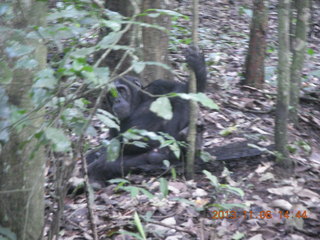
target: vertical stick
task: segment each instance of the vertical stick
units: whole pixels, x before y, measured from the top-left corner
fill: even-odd
[[[189,127],[188,138],[187,138],[189,146],[187,154],[186,178],[188,179],[192,179],[194,175],[194,165],[195,157],[196,139],[197,131],[196,127],[198,111],[198,106],[196,102],[191,100],[190,101]],[[199,22],[198,5],[198,0],[193,0],[193,7],[192,12],[193,16],[192,33],[192,38],[194,46],[197,47],[198,43],[198,26]],[[190,71],[191,78],[189,82],[189,93],[195,93],[197,88],[196,83],[196,79],[194,71]]]

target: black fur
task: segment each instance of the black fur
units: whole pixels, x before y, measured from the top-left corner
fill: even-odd
[[[189,105],[188,101],[178,97],[170,98],[172,108],[173,116],[171,120],[166,120],[158,116],[150,110],[151,103],[157,98],[152,95],[160,95],[174,92],[179,93],[188,93],[188,83],[177,82],[166,80],[157,80],[142,89],[139,80],[126,75],[123,79],[119,79],[114,83],[118,91],[118,96],[108,96],[112,111],[120,119],[120,133],[124,133],[131,128],[142,129],[154,132],[163,132],[170,135],[179,141],[186,141],[186,134],[189,122]],[[173,161],[177,160],[174,154],[167,148],[159,148],[159,143],[156,141],[147,140],[148,147],[144,148],[140,148],[132,145],[127,145],[123,146],[122,156],[117,159],[113,162],[106,162],[106,147],[87,155],[89,177],[91,182],[97,182],[103,185],[106,180],[127,174],[132,169],[139,169],[148,170],[161,166],[163,160]],[[195,73],[197,81],[197,91],[204,91],[206,84],[206,69],[204,57],[195,47],[190,47],[187,51],[186,59],[189,66]],[[115,129],[111,129],[110,134],[111,138],[119,136],[119,132]]]

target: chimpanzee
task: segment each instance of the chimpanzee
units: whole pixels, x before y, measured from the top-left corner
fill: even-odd
[[[119,118],[120,122],[120,132],[115,129],[110,129],[110,138],[116,137],[131,128],[142,129],[149,131],[167,133],[179,141],[185,141],[189,122],[189,105],[188,101],[178,97],[169,98],[172,108],[173,116],[171,120],[166,120],[158,116],[150,110],[150,105],[157,98],[153,95],[160,95],[174,92],[179,93],[188,93],[188,82],[178,82],[166,80],[157,80],[142,88],[139,79],[130,76],[126,76],[115,81],[115,85],[118,93],[117,96],[113,96],[109,93],[108,98],[113,114]],[[88,168],[89,178],[91,182],[95,182],[103,185],[106,180],[127,174],[130,169],[140,169],[147,170],[161,166],[163,160],[173,161],[177,160],[174,154],[167,148],[159,148],[159,143],[156,141],[147,140],[147,147],[142,148],[132,145],[124,145],[122,148],[123,151],[120,157],[113,162],[106,161],[106,147],[87,155]],[[203,54],[195,47],[189,47],[186,52],[186,59],[189,66],[195,73],[197,81],[197,91],[201,92],[205,90],[207,76],[206,67]]]

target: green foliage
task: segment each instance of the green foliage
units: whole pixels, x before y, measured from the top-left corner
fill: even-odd
[[[232,235],[232,240],[238,240],[243,239],[246,235],[244,233],[237,231]]]
[[[104,110],[100,109],[98,109],[96,115],[99,120],[109,128],[113,128],[119,130],[120,130],[119,125],[119,121],[115,116]]]
[[[169,100],[169,97],[179,97],[186,100],[191,100],[196,101],[200,103],[205,107],[216,110],[219,110],[219,107],[214,103],[212,99],[208,98],[204,93],[170,93],[158,98],[151,104],[150,110],[160,117],[161,117],[166,120],[171,120],[173,116],[172,108],[171,104]]]
[[[114,161],[119,157],[121,149],[121,145],[120,142],[117,138],[113,138],[109,143],[109,144],[107,148],[107,161]]]
[[[157,141],[161,144],[159,148],[168,147],[174,153],[177,158],[179,158],[181,153],[179,145],[180,146],[181,146],[185,145],[181,142],[176,141],[175,139],[167,134],[160,132],[156,133],[145,130],[135,129],[130,129],[123,133],[122,135],[124,143],[124,144],[133,145],[143,148],[146,147],[146,142],[149,140]]]
[[[159,179],[160,183],[160,190],[164,198],[166,198],[168,195],[168,190],[169,192],[168,187],[168,182],[165,178],[161,178]]]
[[[7,228],[5,228],[0,225],[0,237],[1,235],[0,239],[3,240],[16,240],[17,238],[16,234],[11,231],[11,229]]]
[[[201,104],[205,107],[215,110],[219,110],[219,109],[218,105],[213,102],[213,100],[208,97],[203,93],[173,93],[172,96],[178,96],[182,98],[187,100],[191,100],[196,101]]]
[[[310,55],[314,55],[315,53],[315,51],[311,48],[307,48],[307,54]]]
[[[13,40],[9,42],[8,41],[7,46],[4,50],[5,50],[6,55],[10,58],[18,58],[32,53],[35,49],[35,48],[29,45],[23,45],[16,41]]]
[[[118,188],[121,189],[130,193],[132,198],[138,197],[139,193],[143,194],[149,198],[150,199],[154,198],[154,195],[145,189],[140,187],[130,186],[123,186]]]
[[[53,128],[50,127],[45,130],[45,135],[47,140],[49,140],[52,144],[53,150],[59,152],[63,152],[70,151],[71,149],[71,143],[69,139],[61,129]]]
[[[232,126],[222,130],[219,132],[220,135],[225,137],[226,136],[227,136],[233,133],[234,132],[236,132],[238,127],[237,126],[237,125],[233,126]]]
[[[177,178],[177,174],[175,168],[173,167],[170,168],[170,166],[170,162],[168,160],[164,160],[163,162],[164,166],[168,169],[169,169],[169,167],[171,172],[171,176],[173,180],[176,180]]]
[[[213,161],[214,159],[213,157],[209,152],[205,151],[201,151],[200,154],[200,159],[201,157],[202,161],[207,162]]]
[[[306,142],[302,140],[298,140],[300,141],[296,141],[291,144],[287,146],[289,152],[292,153],[296,153],[299,149],[304,151],[304,152],[308,154],[311,153],[312,149],[310,145]]]
[[[136,211],[134,214],[134,222],[139,232],[142,239],[146,240],[146,235],[139,216]]]
[[[84,0],[71,1],[67,0],[57,2],[55,7],[50,8],[50,12],[47,17],[47,27],[33,26],[25,32],[19,29],[10,29],[0,26],[0,34],[12,34],[4,49],[5,56],[0,58],[1,90],[3,84],[10,84],[15,69],[28,70],[35,73],[32,87],[29,95],[33,101],[33,109],[17,109],[7,104],[7,98],[4,91],[0,91],[0,111],[1,115],[0,124],[0,143],[8,140],[10,127],[15,127],[17,131],[29,126],[35,116],[45,114],[46,121],[30,138],[35,137],[40,144],[48,144],[55,151],[63,153],[72,152],[71,136],[72,142],[88,135],[95,136],[97,133],[95,129],[89,122],[92,118],[98,119],[108,128],[113,128],[119,130],[119,120],[111,114],[99,108],[94,113],[90,109],[94,103],[89,102],[91,93],[97,98],[103,89],[107,89],[113,96],[117,95],[112,82],[116,79],[116,75],[110,71],[108,67],[100,67],[101,59],[93,58],[98,52],[106,56],[113,50],[121,49],[131,58],[132,62],[130,68],[139,74],[146,66],[155,65],[171,70],[169,66],[156,62],[144,62],[139,59],[136,48],[122,45],[118,42],[128,29],[129,25],[158,29],[164,31],[168,31],[161,26],[139,22],[139,16],[157,17],[161,15],[166,15],[172,18],[177,32],[175,42],[190,43],[190,38],[184,38],[191,35],[189,30],[179,25],[178,21],[189,21],[188,17],[173,11],[161,9],[149,9],[142,13],[131,17],[125,17],[118,13],[97,7],[92,1]],[[176,157],[180,157],[180,147],[186,144],[177,141],[167,134],[161,133],[154,133],[143,130],[131,129],[121,135],[125,144],[130,144],[140,147],[147,147],[148,140],[159,141],[160,148],[167,147],[174,153]],[[195,100],[210,108],[217,109],[219,107],[203,94],[174,94],[160,97],[152,103],[151,110],[167,120],[172,118],[172,109],[169,97],[178,97]],[[37,72],[40,63],[29,56],[37,50],[28,42],[41,41],[46,43],[49,51],[47,68]],[[119,138],[109,141],[107,151],[108,161],[116,160],[121,152]],[[0,17],[11,22],[13,14],[11,4],[0,3]],[[107,33],[104,37],[98,38],[99,29],[105,29]],[[24,44],[14,40],[20,38],[27,39]],[[14,66],[8,64],[7,59],[14,59]],[[176,178],[175,168],[171,168],[172,177]]]
[[[151,104],[150,109],[153,112],[157,115],[161,117],[166,120],[171,120],[173,116],[172,107],[168,98],[169,97],[161,97],[159,98],[158,98]]]
[[[242,189],[230,186],[231,185],[224,184],[220,184],[216,176],[212,175],[209,171],[205,170],[203,170],[203,172],[206,176],[211,182],[211,184],[218,190],[216,191],[221,191],[226,190],[231,193],[233,193],[242,197],[244,196],[244,193]]]

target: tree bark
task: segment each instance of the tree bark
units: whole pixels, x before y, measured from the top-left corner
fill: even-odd
[[[244,84],[258,88],[262,88],[264,83],[265,71],[264,63],[266,47],[266,39],[267,23],[268,19],[267,12],[264,2],[264,0],[254,0],[253,15],[250,30],[250,38],[249,47],[246,59],[245,66],[245,77]]]
[[[136,49],[136,53],[140,59],[140,60],[148,62],[158,62],[169,65],[168,54],[168,48],[169,40],[167,32],[162,31],[158,29],[153,28],[139,27],[139,25],[133,25],[131,30],[122,36],[119,45],[129,46],[130,45]],[[166,69],[156,65],[146,65],[143,71],[139,74],[132,72],[130,74],[141,78],[144,86],[157,79],[172,79],[172,73]],[[117,12],[126,17],[131,17],[134,13],[134,9],[130,0],[113,0],[104,2],[107,9]],[[170,17],[163,15],[154,18],[146,16],[140,18],[141,21],[153,25],[159,25],[169,30],[170,24]],[[162,0],[142,0],[140,4],[136,5],[140,8],[140,12],[149,9],[167,9],[168,7]],[[103,61],[102,65],[110,67],[112,71],[119,62],[125,52],[122,50],[115,51],[112,51],[108,58]],[[122,72],[130,67],[132,59],[127,57],[118,71]],[[108,32],[107,29],[100,32],[100,38],[104,37]],[[97,54],[96,59],[98,59],[101,54]]]
[[[309,22],[310,14],[309,0],[302,1],[296,1],[297,13],[297,18],[295,30],[295,34],[293,40],[293,49],[292,47],[293,55],[292,62],[290,72],[291,76],[290,95],[290,118],[292,122],[296,125],[298,124],[298,112],[300,92],[302,71],[304,63],[305,55],[307,44],[307,38]]]
[[[134,9],[131,0],[105,0],[105,8],[112,11],[117,12],[123,16],[130,18],[134,15]],[[108,57],[103,60],[100,66],[108,66],[112,72],[116,67],[121,60],[125,52],[124,50],[112,50]],[[138,36],[137,31],[139,30],[137,25],[133,25],[121,38],[118,44],[124,46],[128,46],[132,45],[132,47],[138,46],[136,42],[131,43],[132,37],[134,36],[136,41]],[[122,62],[121,66],[118,68],[118,72],[116,74],[124,71],[130,67],[132,59],[128,55]],[[111,32],[108,28],[104,28],[100,30],[99,39],[101,39]],[[96,53],[95,59],[99,59],[103,51]]]
[[[10,133],[8,141],[3,144],[0,154],[0,226],[6,228],[20,240],[37,240],[41,238],[44,222],[44,172],[45,156],[43,147],[38,148],[36,141],[29,138],[38,130],[43,118],[34,115],[32,121],[24,122],[27,125],[14,126],[10,128]],[[29,91],[33,83],[34,72],[42,68],[46,65],[46,48],[39,38],[30,38],[26,37],[28,32],[33,30],[33,26],[40,26],[45,24],[45,20],[46,7],[45,3],[32,0],[27,0],[23,1],[13,1],[10,6],[15,14],[13,19],[0,22],[1,25],[8,28],[6,34],[0,37],[0,50],[2,57],[2,61],[6,62],[12,71],[12,77],[11,82],[4,86],[12,112],[19,109],[28,111],[32,109],[32,103]],[[33,48],[32,52],[28,54],[28,57],[34,59],[38,62],[38,68],[30,70],[18,68],[14,68],[19,56],[11,56],[7,50],[13,42],[22,45],[26,45]]]
[[[158,62],[169,65],[168,55],[168,51],[169,39],[167,32],[162,31],[154,28],[142,28],[142,51],[143,61],[149,61]],[[141,75],[142,80],[146,84],[158,79],[172,79],[172,73],[164,68],[154,65],[147,65]],[[158,25],[162,26],[169,30],[170,24],[170,20],[169,16],[162,15],[156,18],[152,18],[147,16],[143,17],[143,21],[149,24]],[[143,0],[142,11],[149,9],[164,9],[169,7],[161,0]]]
[[[275,128],[275,145],[276,150],[280,155],[278,159],[279,160],[279,164],[289,171],[293,168],[293,162],[289,157],[287,147],[288,137],[287,130],[288,116],[289,98],[290,80],[289,82],[290,74],[290,46],[289,33],[290,11],[290,0],[279,0],[278,21],[278,37],[279,41],[278,56],[278,80],[277,101],[276,105]]]

